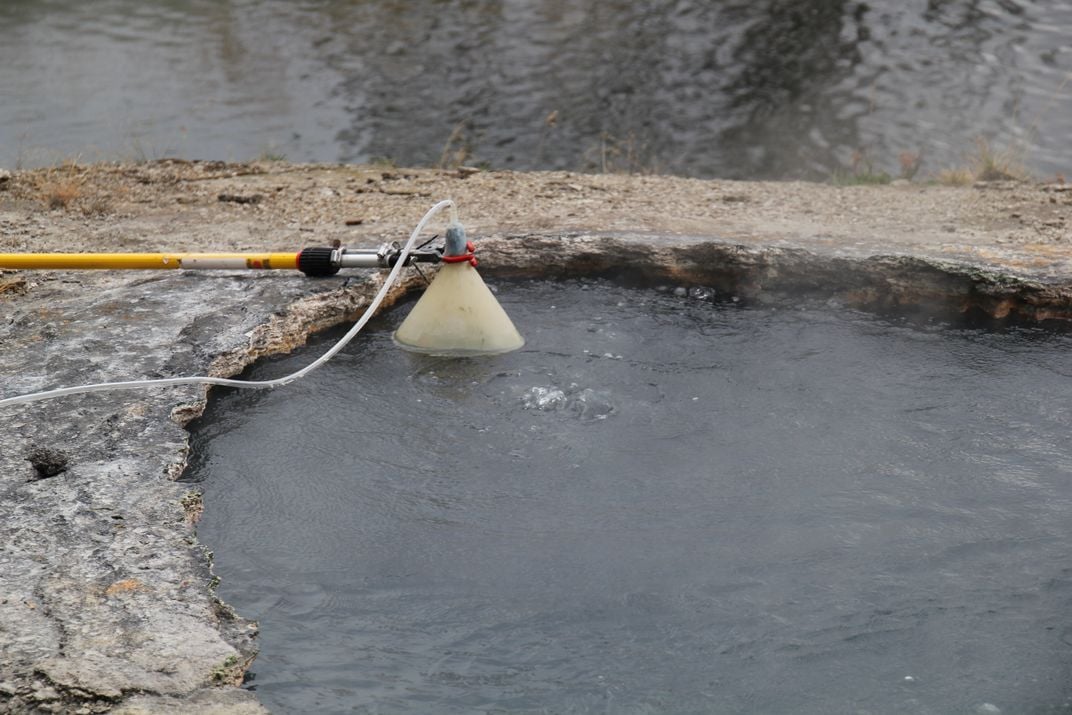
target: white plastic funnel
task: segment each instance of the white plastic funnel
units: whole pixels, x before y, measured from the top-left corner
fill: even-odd
[[[444,264],[427,289],[393,336],[395,343],[404,349],[428,354],[452,356],[467,356],[504,353],[518,349],[524,345],[524,340],[474,267],[467,262]]]

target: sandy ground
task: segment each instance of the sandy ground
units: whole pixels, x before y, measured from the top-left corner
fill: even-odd
[[[746,243],[783,241],[856,247],[872,251],[909,251],[922,247],[985,260],[995,251],[1022,255],[1030,268],[1052,263],[1055,271],[1067,270],[1072,231],[1072,186],[992,182],[965,187],[912,184],[881,186],[834,186],[821,184],[711,181],[658,176],[596,175],[556,172],[514,173],[462,169],[449,171],[366,166],[305,166],[280,163],[230,164],[166,160],[149,164],[78,166],[17,173],[0,186],[0,251],[186,250],[287,249],[341,240],[347,245],[366,245],[404,237],[430,204],[444,198],[454,198],[472,235],[535,232],[641,232],[666,235],[699,235]]]

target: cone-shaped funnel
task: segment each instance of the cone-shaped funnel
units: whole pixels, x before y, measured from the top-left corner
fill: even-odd
[[[395,343],[405,349],[429,354],[461,356],[504,353],[523,347],[524,340],[474,267],[467,262],[444,264],[420,299],[394,335]]]

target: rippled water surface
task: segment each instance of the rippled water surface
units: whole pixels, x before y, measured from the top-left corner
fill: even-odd
[[[207,509],[198,535],[215,553],[221,595],[247,617],[261,620],[261,650],[252,683],[265,703],[280,712],[497,713],[883,713],[1068,712],[1072,686],[1072,371],[1070,338],[1030,329],[1001,332],[903,325],[862,315],[793,308],[754,308],[600,284],[504,284],[499,295],[528,341],[523,351],[488,359],[452,360],[410,355],[391,346],[390,331],[404,310],[389,315],[320,372],[281,390],[218,394],[197,431],[191,478],[202,481]],[[257,376],[278,375],[312,359],[302,355],[259,365]]]
[[[1043,175],[1072,170],[1072,88],[1072,5],[1064,0],[683,0],[400,2],[389,0],[171,0],[149,3],[127,0],[3,0],[0,11],[0,166],[43,164],[64,159],[187,157],[236,160],[283,155],[294,161],[363,161],[386,157],[402,164],[487,163],[494,167],[662,171],[700,176],[824,178],[853,164],[898,174],[902,152],[921,154],[924,174],[961,163],[981,135]]]

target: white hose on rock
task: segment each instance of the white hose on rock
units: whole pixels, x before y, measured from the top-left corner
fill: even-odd
[[[205,376],[151,379],[101,383],[72,387],[66,387],[0,399],[0,407],[39,401],[64,396],[90,392],[199,384],[255,389],[273,388],[287,384],[303,377],[329,361],[351,341],[374,315],[388,292],[395,283],[414,245],[430,220],[443,209],[451,208],[451,223],[457,223],[455,203],[448,199],[439,202],[430,208],[414,229],[401,251],[395,264],[378,292],[363,314],[344,336],[319,358],[305,367],[286,376],[269,380],[242,380]]]

